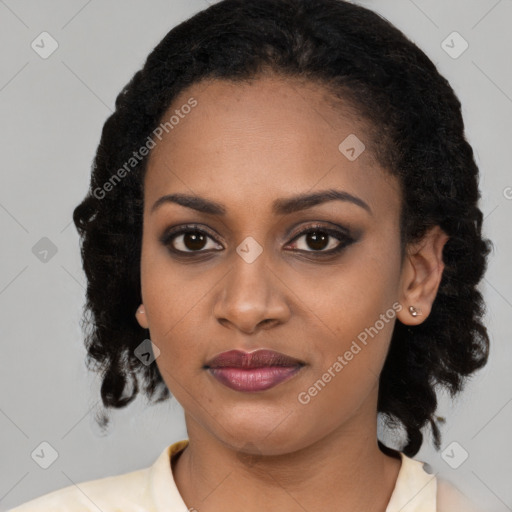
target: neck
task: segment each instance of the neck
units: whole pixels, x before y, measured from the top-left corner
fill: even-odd
[[[377,445],[377,422],[375,413],[373,421],[365,421],[365,428],[358,424],[362,418],[358,417],[320,439],[289,453],[277,455],[260,455],[255,446],[251,453],[242,453],[227,443],[221,441],[186,415],[189,444],[177,461],[174,470],[174,477],[179,491],[188,507],[204,511],[226,511],[243,509],[247,512],[265,509],[292,511],[317,510],[321,509],[384,512],[395,485],[401,463],[400,459],[383,453]]]

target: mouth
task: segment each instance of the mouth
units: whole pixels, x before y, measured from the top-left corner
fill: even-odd
[[[206,363],[204,367],[214,378],[224,385],[234,390],[248,392],[264,391],[290,379],[299,372],[306,363],[281,353],[269,350],[259,350],[248,353],[237,350],[232,350],[218,355]]]

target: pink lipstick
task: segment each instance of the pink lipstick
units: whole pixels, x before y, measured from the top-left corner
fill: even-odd
[[[297,373],[306,363],[281,353],[269,350],[259,350],[248,353],[238,350],[232,350],[220,354],[207,362],[205,367],[214,378],[231,389],[248,392],[263,391],[289,379]]]

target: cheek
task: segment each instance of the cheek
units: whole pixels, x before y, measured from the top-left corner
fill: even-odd
[[[185,318],[189,311],[193,314],[192,310],[204,294],[204,290],[197,281],[191,285],[190,280],[185,279],[187,272],[173,262],[166,248],[156,241],[143,240],[143,244],[141,256],[141,287],[143,300],[148,312],[148,319],[153,336],[161,337],[172,331],[181,318]],[[156,238],[156,234],[151,235]]]
[[[351,418],[360,414],[366,414],[377,407],[377,388],[380,373],[385,360],[394,323],[394,318],[387,323],[381,321],[375,326],[362,321],[363,329],[355,326],[350,333],[339,337],[335,344],[325,342],[317,365],[312,366],[298,391],[297,400],[300,404],[297,418],[302,418],[304,428],[312,438],[331,431]],[[369,398],[375,402],[371,408],[363,407]],[[388,313],[391,317],[394,313]]]
[[[308,350],[312,358],[312,368],[307,382],[301,389],[305,402],[327,421],[335,422],[358,407],[376,385],[387,354],[399,306],[396,294],[397,269],[399,262],[395,254],[383,254],[379,256],[369,250],[360,252],[324,276],[301,283],[305,290],[304,299],[307,304],[308,317],[306,323],[309,341],[314,341]],[[337,404],[333,417],[329,419],[328,412],[333,404]]]
[[[398,299],[399,262],[398,254],[385,253],[375,254],[375,250],[368,244],[355,250],[338,264],[316,270],[314,274],[302,274],[297,271],[293,277],[293,288],[303,305],[302,311],[306,318],[304,328],[311,330],[316,329],[317,335],[314,339],[323,340],[322,346],[315,347],[321,352],[327,347],[334,347],[340,351],[361,333],[378,322],[379,337],[390,338],[392,327],[387,321],[384,326],[380,321],[381,315],[387,312]],[[393,308],[386,319],[395,317]]]
[[[183,273],[172,266],[169,260],[159,254],[155,256],[149,251],[142,251],[141,284],[143,301],[146,308],[152,342],[159,348],[160,352],[157,363],[165,380],[167,372],[178,373],[197,365],[198,344],[199,338],[193,334],[201,331],[201,319],[199,313],[207,290],[198,283],[191,284],[183,281]]]

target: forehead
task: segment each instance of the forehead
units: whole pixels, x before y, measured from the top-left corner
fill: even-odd
[[[366,202],[377,207],[385,187],[389,188],[386,205],[391,208],[398,206],[398,183],[376,163],[372,153],[372,144],[366,124],[351,106],[336,98],[321,85],[294,79],[270,76],[256,79],[249,83],[213,80],[196,83],[179,94],[163,117],[163,122],[173,119],[163,131],[149,157],[145,181],[145,196],[148,207],[163,194],[178,192],[200,195],[235,205],[247,204],[252,197],[259,202],[320,189],[335,188],[363,197]],[[396,197],[393,206],[393,190]]]

